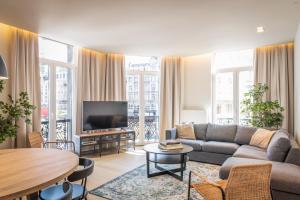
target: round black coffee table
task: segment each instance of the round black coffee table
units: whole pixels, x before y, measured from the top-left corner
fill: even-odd
[[[146,152],[147,176],[148,178],[161,175],[166,174],[170,175],[177,179],[182,181],[183,179],[183,173],[186,168],[186,163],[188,159],[187,154],[192,151],[194,151],[192,147],[187,145],[183,145],[183,148],[178,150],[163,151],[158,147],[158,143],[153,143],[155,144],[149,144],[144,146],[144,149]],[[161,166],[158,165],[161,164],[168,165],[179,164],[180,166],[179,168],[171,169],[167,169]],[[155,167],[160,172],[150,173],[150,162],[154,163]],[[175,174],[180,171],[180,175]]]

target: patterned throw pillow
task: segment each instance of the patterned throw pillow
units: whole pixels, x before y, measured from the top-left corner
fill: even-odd
[[[196,139],[194,129],[193,124],[180,124],[175,126],[177,130],[178,136],[179,138],[184,139],[190,139],[194,140]]]
[[[267,148],[271,139],[273,135],[276,131],[272,131],[260,128],[259,129],[258,128],[254,134],[253,134],[251,138],[250,145],[258,147],[265,149]]]

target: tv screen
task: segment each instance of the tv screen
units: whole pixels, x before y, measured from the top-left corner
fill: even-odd
[[[127,127],[128,125],[128,117],[127,102],[123,101],[84,101],[83,104],[83,112],[82,116],[83,122],[83,131],[95,130],[115,128],[120,128]]]

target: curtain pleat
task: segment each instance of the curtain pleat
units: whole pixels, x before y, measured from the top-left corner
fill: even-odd
[[[41,102],[40,79],[39,57],[38,42],[38,35],[27,31],[18,29],[14,29],[13,32],[11,47],[12,57],[11,65],[10,67],[11,71],[9,80],[10,82],[10,87],[12,98],[17,99],[20,92],[25,91],[28,93],[30,103],[36,106],[31,117],[32,124],[27,125],[23,119],[18,122],[19,128],[17,134],[16,141],[16,145],[18,148],[27,147],[27,133],[34,131],[41,131],[41,118],[40,114]]]
[[[285,44],[270,46],[260,47],[255,50],[255,59],[254,63],[255,69],[255,83],[266,83],[269,88],[265,96],[265,100],[278,100],[280,104],[284,109],[283,115],[284,117],[282,128],[287,129],[292,135],[294,132],[294,73],[294,43],[289,43]]]
[[[160,82],[161,80],[160,92],[160,140],[165,140],[165,130],[172,128],[180,121],[181,99],[181,84],[182,62],[182,58],[177,56],[170,56],[166,57],[163,57],[161,61],[161,75]]]
[[[109,54],[102,53],[85,49],[80,49],[79,52],[78,67],[76,75],[77,85],[77,103],[76,132],[81,134],[82,126],[82,101],[122,101],[126,100],[126,93],[125,70],[125,59],[123,55],[109,53]]]

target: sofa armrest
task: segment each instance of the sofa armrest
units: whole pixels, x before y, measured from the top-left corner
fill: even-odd
[[[294,139],[290,136],[291,147],[286,157],[285,162],[288,163],[294,164],[300,166],[300,149],[298,145]]]
[[[167,140],[173,140],[177,139],[177,132],[176,128],[172,128],[174,129],[170,129],[166,130],[165,135]]]

